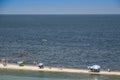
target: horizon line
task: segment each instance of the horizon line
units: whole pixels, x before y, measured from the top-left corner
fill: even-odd
[[[97,13],[98,14],[93,13],[93,14],[92,13],[80,14],[60,14],[62,13],[58,14],[23,14],[25,13],[21,14],[9,14],[5,13],[7,14],[1,14],[0,12],[0,15],[115,15],[120,15],[120,13],[118,14],[117,13],[115,14],[110,13],[108,14],[109,13],[103,14],[104,13],[99,14]]]

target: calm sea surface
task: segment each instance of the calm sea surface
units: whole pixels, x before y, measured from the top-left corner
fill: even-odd
[[[0,15],[0,58],[4,57],[10,62],[15,62],[21,60],[25,60],[27,64],[28,63],[33,63],[33,60],[37,59],[39,62],[43,62],[45,65],[54,66],[74,67],[79,68],[85,68],[89,65],[98,64],[102,66],[102,69],[106,69],[109,68],[113,70],[120,70],[120,15]],[[95,77],[87,75],[81,75],[81,77],[85,77],[84,78],[80,80],[109,80],[111,79],[101,78],[102,77],[100,76],[95,76]],[[59,75],[64,75],[64,73],[57,73],[58,75],[54,75],[55,73],[49,74],[51,73],[39,73],[44,76],[43,74],[47,75],[48,74],[60,77]],[[29,77],[25,76],[23,80],[28,78],[30,80]],[[73,75],[78,76],[78,80],[79,80],[79,77],[77,73]],[[12,77],[12,75],[8,75],[7,78]],[[34,80],[38,80],[37,76]],[[66,75],[71,77],[71,74]],[[43,80],[48,80],[47,77]],[[19,76],[16,76],[12,78],[15,78]],[[52,77],[51,80],[55,80]],[[97,78],[96,77],[100,77],[100,78],[101,79]],[[59,79],[58,80],[62,80],[62,79],[57,78]],[[68,79],[63,79],[63,80],[67,80]],[[3,77],[4,79],[4,74]]]
[[[63,73],[49,72],[41,72],[27,71],[23,71],[9,70],[0,70],[0,80],[120,80],[120,76],[110,76],[98,75],[94,75],[82,74],[68,73]]]

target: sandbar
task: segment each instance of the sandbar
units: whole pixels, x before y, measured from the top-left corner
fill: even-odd
[[[120,72],[118,71],[113,71],[109,72],[107,71],[93,72],[88,71],[90,70],[85,69],[71,68],[55,67],[45,66],[43,67],[45,68],[40,69],[38,66],[30,65],[19,66],[18,64],[7,64],[7,66],[2,66],[4,65],[0,64],[0,69],[7,69],[20,70],[24,70],[37,71],[41,71],[54,72],[64,72],[73,73],[77,73],[90,74],[94,74],[107,75],[119,75],[120,77]]]

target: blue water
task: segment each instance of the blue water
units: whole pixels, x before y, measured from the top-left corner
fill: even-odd
[[[25,60],[27,64],[28,63],[32,63],[34,59],[38,59],[40,63],[41,62],[42,62],[46,65],[70,67],[85,68],[89,65],[96,64],[102,65],[102,69],[106,69],[109,68],[113,70],[120,70],[120,15],[0,15],[0,58],[5,57],[10,62],[15,62],[21,60]]]

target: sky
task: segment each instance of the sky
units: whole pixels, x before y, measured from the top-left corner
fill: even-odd
[[[0,0],[0,14],[120,14],[120,0]]]

